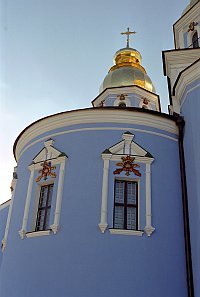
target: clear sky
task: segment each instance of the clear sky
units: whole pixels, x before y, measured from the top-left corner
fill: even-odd
[[[141,1],[131,0],[122,1],[118,0],[0,0],[0,145],[0,180],[1,186],[0,203],[10,198],[10,186],[13,168],[16,164],[13,157],[12,149],[14,141],[20,132],[33,121],[50,114],[78,108],[90,107],[93,99],[98,95],[99,87],[113,62],[113,56],[116,51],[125,46],[125,38],[119,33],[129,28],[139,33],[131,37],[130,45],[140,51],[143,58],[142,63],[153,82],[161,99],[162,111],[167,113],[168,97],[166,79],[163,75],[161,54],[162,50],[173,49],[173,36],[172,25],[181,15],[189,0],[145,0]]]

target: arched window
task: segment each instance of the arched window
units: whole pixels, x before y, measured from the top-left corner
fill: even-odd
[[[192,37],[192,42],[193,48],[198,48],[199,46],[198,35],[197,31],[195,31]]]
[[[122,102],[120,102],[118,106],[121,108],[125,108],[126,107],[126,103]]]

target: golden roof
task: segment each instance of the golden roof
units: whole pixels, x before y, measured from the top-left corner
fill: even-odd
[[[152,92],[155,92],[155,89],[151,81],[151,80],[147,74],[145,69],[141,65],[141,60],[142,58],[140,54],[137,50],[132,48],[127,47],[121,49],[117,51],[114,57],[114,65],[110,69],[103,82],[101,86],[100,91],[101,92],[107,88],[125,86],[136,85],[145,89]]]

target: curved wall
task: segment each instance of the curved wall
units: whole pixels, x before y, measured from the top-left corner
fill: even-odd
[[[21,135],[15,147],[18,160],[18,182],[16,188],[9,234],[1,268],[0,283],[0,296],[5,297],[27,296],[32,297],[41,296],[56,297],[88,297],[133,296],[144,297],[148,296],[161,297],[178,296],[187,297],[184,246],[184,237],[182,225],[181,182],[180,182],[177,131],[175,123],[169,118],[148,112],[120,110],[116,109],[92,109],[65,113],[44,119],[28,127]],[[141,236],[112,234],[107,229],[103,235],[98,226],[100,221],[103,167],[102,152],[122,140],[122,134],[128,130],[135,135],[134,141],[153,156],[151,183],[152,209],[152,223],[156,230],[149,238],[145,233]],[[60,222],[60,228],[57,233],[44,236],[21,239],[17,231],[21,230],[30,172],[28,168],[34,157],[44,148],[44,143],[50,136],[54,141],[54,147],[68,156],[65,170]],[[108,225],[112,229],[114,192],[114,181],[116,177],[113,172],[116,167],[116,162],[110,162],[108,192]],[[142,230],[145,226],[145,164],[141,164],[140,170],[142,175],[140,179],[140,224]],[[33,184],[28,222],[28,229],[31,224],[31,214],[34,207],[36,171]],[[57,192],[57,180],[53,191]],[[119,177],[128,178],[122,173]],[[129,178],[136,179],[132,174]],[[73,116],[75,121],[70,121]],[[53,193],[53,205],[55,203]]]
[[[187,87],[183,95],[184,101],[181,111],[184,117],[185,123],[184,147],[185,153],[186,175],[187,179],[188,201],[189,210],[190,218],[190,225],[191,245],[192,249],[193,271],[195,291],[198,297],[200,291],[200,285],[199,281],[200,277],[200,260],[199,256],[200,244],[200,238],[199,231],[198,227],[200,223],[200,199],[199,195],[200,191],[200,185],[199,181],[200,171],[200,149],[199,126],[199,120],[200,98],[200,80],[196,80],[191,84]]]

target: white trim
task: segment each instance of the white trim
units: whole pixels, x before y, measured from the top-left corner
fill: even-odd
[[[28,217],[30,205],[31,200],[32,188],[34,176],[34,166],[32,165],[28,167],[31,171],[31,174],[30,174],[28,187],[26,199],[24,213],[22,227],[20,231],[19,230],[19,234],[22,240],[25,237],[27,226]]]
[[[35,144],[39,142],[43,141],[48,138],[60,135],[72,133],[87,131],[102,131],[106,130],[121,131],[127,130],[129,131],[133,131],[150,134],[165,138],[172,140],[177,142],[178,140],[177,138],[160,133],[152,131],[140,129],[129,127],[107,127],[99,128],[101,127],[97,127],[95,128],[83,128],[70,130],[66,130],[61,132],[53,133],[34,141],[25,147],[20,153],[18,157],[20,158],[27,149],[28,149]],[[174,134],[173,132],[173,134],[178,135],[178,131],[177,128]]]
[[[50,235],[51,230],[42,230],[44,231],[29,232],[25,234],[27,238],[37,237],[42,236]]]
[[[155,228],[151,226],[151,219],[152,215],[151,208],[151,165],[150,163],[146,163],[146,225],[144,229],[147,235],[150,236],[155,229]]]
[[[177,50],[169,51],[164,52],[164,62],[166,69],[166,74],[164,74],[170,78],[171,89],[170,93],[172,94],[173,88],[177,78],[180,72],[182,71],[199,59],[200,55],[200,48],[198,48],[192,49],[194,48],[186,50],[185,49],[181,50]]]
[[[115,229],[109,228],[110,233],[113,234],[125,235],[129,235],[142,236],[144,232],[143,231],[135,230],[129,230],[119,229]]]
[[[43,119],[34,123],[25,130],[19,138],[15,150],[17,160],[18,160],[24,147],[27,146],[30,141],[44,133],[46,133],[59,128],[71,126],[71,125],[86,124],[110,123],[138,125],[146,126],[169,132],[173,134],[178,134],[178,130],[176,126],[175,122],[170,119],[161,117],[159,115],[154,115],[149,113],[143,112],[133,111],[118,109],[112,109],[112,110],[104,108],[103,109],[95,108],[84,110],[73,111],[66,113],[57,114]],[[103,126],[101,129],[104,130]]]
[[[187,93],[183,96],[187,86],[194,82],[196,80],[200,79],[200,61],[199,61],[193,65],[183,72],[176,86],[175,91],[175,98],[179,105],[182,106],[186,98]],[[200,85],[198,83],[198,85],[194,87],[187,91],[188,92],[190,92]]]
[[[151,102],[155,104],[155,107],[158,112],[159,110],[159,96],[156,94],[139,87],[140,86],[135,85],[133,86],[125,86],[122,88],[109,88],[105,90],[92,101],[94,107],[98,107],[102,100],[106,100],[112,98],[112,99],[115,98],[116,100],[117,95],[119,95],[127,93],[131,104],[131,96],[133,95],[139,99],[141,99],[141,97],[145,97],[149,99],[150,99]],[[127,106],[130,106],[128,103]]]
[[[122,160],[120,159],[128,154],[121,154],[121,151],[127,141],[130,146],[130,150],[129,154],[135,158],[134,162],[146,163],[145,181],[146,179],[146,221],[145,232],[149,237],[155,229],[155,228],[151,226],[151,215],[152,217],[151,208],[151,164],[155,159],[152,157],[144,157],[148,153],[144,149],[140,147],[137,143],[133,142],[134,135],[132,134],[124,133],[122,136],[122,141],[108,148],[108,153],[103,153],[102,158],[104,161],[103,177],[102,194],[101,218],[101,223],[100,221],[99,227],[102,233],[104,233],[108,226],[107,220],[107,216],[108,208],[107,210],[108,192],[109,168],[109,161],[117,161]],[[139,190],[139,181],[137,178],[138,186],[138,203],[140,203]],[[132,154],[132,149],[136,153],[140,154],[139,156]],[[138,218],[138,226],[140,225],[139,216]],[[121,179],[119,176],[117,179]],[[138,214],[139,212],[139,206],[138,208]],[[122,179],[129,180],[124,178]],[[133,180],[135,179],[130,179]]]
[[[65,156],[61,156],[51,160],[51,165],[56,165],[56,164],[60,165],[57,193],[56,200],[56,204],[54,216],[54,223],[50,226],[54,234],[56,234],[59,228],[59,222],[60,218],[61,206],[63,190],[64,181],[65,163],[67,159],[67,157]],[[42,167],[41,162],[43,159],[43,149],[34,159],[35,161],[36,159],[38,163],[34,163],[32,164],[28,167],[31,172],[29,180],[29,182],[26,199],[23,220],[22,227],[20,231],[19,230],[19,234],[22,240],[24,238],[27,232],[27,223],[29,215],[30,210],[30,204],[32,193],[33,182],[34,176],[35,171],[41,169]],[[53,144],[53,140],[49,140],[44,143],[44,144],[47,149],[47,153],[51,153],[56,156],[60,155],[61,151],[60,153],[58,150],[51,146]],[[54,183],[55,182],[51,180],[53,179],[45,181],[45,183],[38,182],[37,184],[42,186],[50,183]],[[39,200],[38,194],[35,199]],[[35,216],[33,213],[33,218],[36,217],[36,213]],[[38,193],[40,192],[39,190]]]
[[[59,175],[58,186],[56,202],[56,206],[55,210],[54,221],[53,225],[50,226],[54,234],[56,234],[59,228],[60,214],[61,210],[61,206],[63,190],[64,181],[65,165],[65,161],[67,160],[66,156],[64,160],[63,158],[63,162],[60,163],[60,168]]]
[[[104,161],[103,173],[102,190],[102,197],[101,214],[101,220],[99,224],[99,227],[102,233],[104,233],[108,225],[107,220],[107,210],[108,192],[108,186],[109,168],[109,160],[111,156],[111,153],[109,156],[109,154],[107,155],[102,155],[102,157]]]

